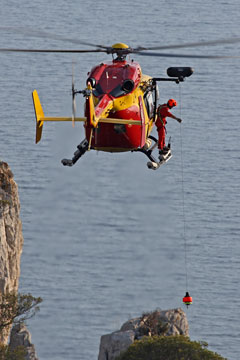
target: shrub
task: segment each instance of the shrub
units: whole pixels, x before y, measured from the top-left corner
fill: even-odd
[[[0,360],[25,360],[26,358],[26,350],[23,348],[25,347],[20,346],[13,350],[10,349],[9,346],[0,344]]]
[[[207,349],[208,344],[203,342],[191,341],[188,337],[182,336],[164,336],[144,337],[140,340],[135,341],[128,349],[119,356],[116,360],[227,360],[222,357],[218,354],[211,351]]]
[[[22,322],[30,318],[35,315],[35,314],[39,309],[38,305],[43,301],[40,297],[36,298],[29,294],[24,294],[16,293],[12,292],[7,294],[0,294],[0,333],[7,327],[12,324]]]
[[[38,305],[43,301],[40,297],[36,298],[29,294],[23,294],[17,293],[11,292],[13,293],[0,294],[0,337],[8,334],[8,331],[12,324],[20,323],[32,317],[39,309]],[[19,346],[12,350],[8,345],[0,344],[0,360],[26,360],[26,350],[23,346]]]

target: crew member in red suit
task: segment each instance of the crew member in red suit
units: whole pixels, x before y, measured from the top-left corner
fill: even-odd
[[[167,103],[162,105],[159,105],[157,111],[157,119],[155,125],[156,123],[158,134],[158,145],[159,153],[160,157],[165,156],[170,152],[170,148],[165,146],[165,134],[166,130],[165,125],[167,124],[166,117],[170,117],[176,120],[180,123],[183,121],[179,118],[173,115],[169,110],[178,105],[175,99],[169,99]]]

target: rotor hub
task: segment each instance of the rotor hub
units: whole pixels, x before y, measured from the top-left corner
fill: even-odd
[[[125,60],[127,55],[132,52],[132,48],[131,48],[127,45],[123,43],[115,43],[117,44],[113,44],[112,47],[107,50],[107,53],[112,54],[117,54],[117,58],[114,60],[118,60],[121,61]]]

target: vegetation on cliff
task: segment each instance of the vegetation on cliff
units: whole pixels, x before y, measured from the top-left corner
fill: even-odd
[[[207,349],[208,344],[204,342],[200,342],[192,341],[187,337],[183,336],[158,336],[148,337],[144,336],[141,340],[136,341],[124,352],[115,360],[227,360],[218,354]]]
[[[16,293],[12,292],[7,294],[0,294],[0,332],[2,332],[4,328],[14,323],[18,323],[26,320],[34,316],[39,309],[39,305],[42,301],[41,297],[35,298],[30,294],[26,294]]]
[[[37,298],[32,296],[31,294],[23,294],[12,292],[13,293],[0,294],[0,335],[3,335],[5,330],[9,328],[9,326],[22,322],[34,316],[39,309],[39,305],[43,300],[39,297]],[[22,347],[18,347],[15,349],[10,349],[9,345],[0,344],[0,360],[24,360],[26,355],[26,350]]]
[[[13,350],[9,348],[9,346],[1,344],[0,345],[0,360],[25,360],[26,358],[26,350],[22,346],[17,348]]]

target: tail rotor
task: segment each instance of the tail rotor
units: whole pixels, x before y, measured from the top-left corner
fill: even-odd
[[[73,128],[75,126],[76,110],[76,99],[75,101],[76,91],[74,85],[74,63],[72,63],[72,124]]]

